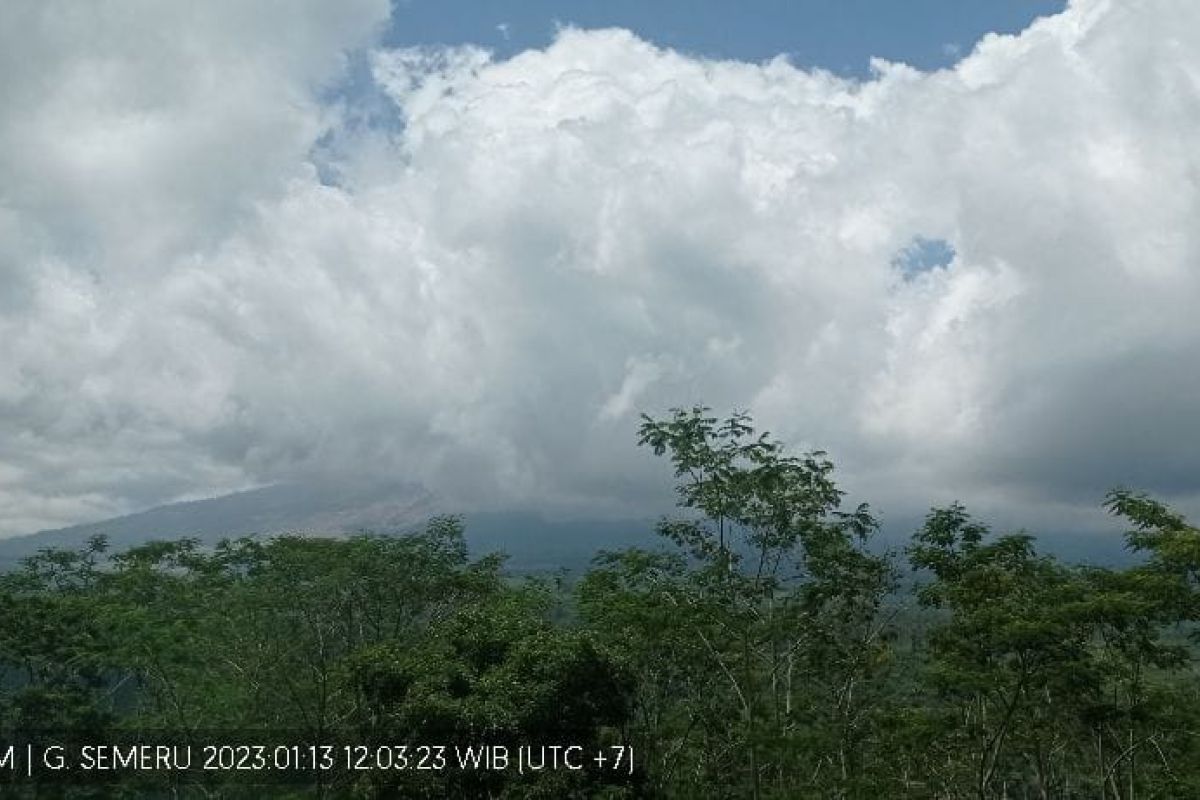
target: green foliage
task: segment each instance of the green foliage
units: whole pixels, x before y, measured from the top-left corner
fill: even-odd
[[[933,786],[948,796],[994,797],[1018,790],[1040,797],[1066,797],[1073,790],[1098,797],[1173,796],[1184,785],[1172,764],[1191,747],[1185,719],[1174,712],[1172,701],[1183,687],[1170,678],[1187,664],[1189,652],[1167,641],[1167,624],[1181,621],[1178,586],[1163,581],[1159,563],[1120,572],[1066,566],[1036,552],[1032,536],[1021,534],[989,538],[986,527],[972,521],[960,505],[932,511],[909,551],[911,563],[933,578],[916,592],[922,604],[950,612],[948,618],[930,632],[925,672],[934,696],[923,698],[918,714],[943,721],[930,735],[935,749],[946,765],[927,764]],[[1166,522],[1182,527],[1182,520],[1143,498],[1133,506],[1113,505],[1120,514],[1132,510],[1139,520]]]
[[[638,675],[634,735],[656,791],[670,796],[795,796],[799,790],[827,796],[845,791],[859,779],[859,764],[872,746],[867,709],[888,663],[888,626],[879,609],[894,580],[892,565],[863,546],[876,525],[865,505],[844,513],[830,463],[820,451],[793,457],[767,433],[757,435],[747,415],[737,413],[720,422],[703,407],[675,411],[665,421],[644,417],[639,442],[673,463],[680,505],[701,515],[661,522],[658,532],[677,549],[674,554],[634,551],[602,555],[579,589],[581,614]]]
[[[509,590],[462,607],[416,642],[393,642],[359,652],[348,667],[367,711],[358,732],[367,741],[385,741],[399,733],[406,741],[504,745],[514,751],[520,744],[569,742],[589,749],[612,742],[628,716],[628,677],[587,632],[554,627],[546,617],[550,600],[541,589]],[[598,773],[550,772],[518,777],[502,772],[451,772],[444,775],[402,775],[374,782],[372,790],[386,795],[400,790],[405,797],[428,796],[558,797],[589,796],[605,784]],[[622,776],[612,776],[618,787]]]
[[[150,543],[103,560],[103,541],[78,552],[49,550],[0,580],[0,664],[6,672],[0,687],[0,733],[6,741],[42,729],[96,743],[116,733],[160,736],[253,735],[309,741],[480,743],[538,741],[567,730],[574,741],[599,743],[625,720],[627,680],[587,633],[550,624],[551,598],[542,586],[513,586],[501,576],[498,556],[470,562],[457,519],[434,519],[422,533],[401,537],[359,536],[348,539],[282,537],[268,541],[231,540],[207,551],[191,540]],[[587,786],[549,786],[550,779],[530,780],[513,789],[506,773],[494,773],[485,788],[495,796],[558,796]],[[386,780],[340,775],[326,789],[335,795],[387,796],[396,787]],[[431,797],[446,796],[459,776],[447,771],[422,776],[410,789]],[[230,777],[216,772],[203,788],[241,796]]]
[[[1130,525],[1125,540],[1143,561],[1121,570],[1068,565],[1042,554],[1029,533],[995,535],[958,504],[932,510],[906,550],[916,588],[899,593],[900,559],[870,549],[875,520],[866,504],[845,508],[827,456],[819,451],[795,455],[738,412],[721,421],[701,406],[642,421],[638,441],[672,464],[682,516],[660,522],[661,548],[602,553],[575,584],[508,578],[500,555],[470,560],[459,521],[443,517],[414,535],[226,541],[212,549],[186,539],[111,553],[102,538],[76,550],[46,550],[0,578],[0,741],[52,729],[99,742],[110,736],[257,730],[312,740],[517,747],[568,742],[590,748],[633,747],[635,772],[464,770],[339,773],[308,787],[251,787],[218,771],[197,786],[155,784],[131,775],[111,785],[15,785],[16,774],[0,770],[0,795],[50,797],[148,796],[854,798],[1183,798],[1200,796],[1200,685],[1194,660],[1200,608],[1200,530],[1161,502],[1126,489],[1110,492],[1105,507]]]

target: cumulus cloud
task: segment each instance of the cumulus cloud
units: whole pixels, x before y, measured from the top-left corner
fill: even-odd
[[[177,497],[301,477],[381,475],[420,481],[457,504],[631,510],[667,503],[662,467],[633,447],[638,413],[694,403],[747,408],[792,444],[830,449],[854,493],[901,514],[958,497],[1028,522],[1071,517],[1116,483],[1133,483],[1186,501],[1200,493],[1199,369],[1200,163],[1200,8],[1187,0],[1135,3],[1082,0],[1016,36],[988,36],[953,68],[929,74],[880,61],[868,82],[797,69],[781,58],[764,64],[709,61],[658,48],[623,30],[562,30],[550,46],[499,62],[481,49],[370,50],[387,4],[365,0],[350,4],[204,4],[187,14],[148,2],[101,14],[71,4],[25,3],[0,26],[0,532],[13,533],[132,509]],[[350,58],[364,59],[392,117],[360,114],[361,93],[336,92]],[[917,241],[944,242],[950,263],[911,273],[896,265]]]

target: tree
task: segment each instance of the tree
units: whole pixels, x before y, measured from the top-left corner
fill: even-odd
[[[895,576],[889,561],[866,551],[865,543],[877,525],[865,505],[843,513],[841,492],[831,479],[833,466],[820,451],[793,456],[767,433],[756,434],[748,414],[735,413],[720,421],[701,407],[675,410],[664,421],[643,416],[638,442],[672,461],[681,507],[699,513],[660,523],[659,533],[680,551],[673,556],[636,551],[602,556],[580,589],[581,611],[597,631],[625,623],[645,626],[634,635],[622,633],[613,644],[639,673],[655,677],[641,683],[637,715],[652,728],[654,767],[661,785],[682,778],[689,789],[760,797],[794,792],[797,785],[820,780],[831,797],[848,790],[860,776],[857,766],[870,743],[866,721],[873,679],[887,659],[887,627],[878,612]],[[685,687],[689,693],[680,703],[664,704],[670,686]],[[665,655],[675,663],[658,666]]]
[[[1036,552],[1032,537],[1024,533],[993,537],[958,504],[931,511],[909,550],[911,563],[931,579],[917,590],[921,604],[948,614],[930,631],[926,678],[933,695],[920,698],[914,716],[932,724],[933,735],[920,771],[944,794],[1002,798],[1019,791],[1041,798],[1071,796],[1071,789],[1104,798],[1187,795],[1173,767],[1191,747],[1186,720],[1176,712],[1186,695],[1170,676],[1188,665],[1189,652],[1165,638],[1167,626],[1187,619],[1190,574],[1188,565],[1166,556],[1188,551],[1174,546],[1191,535],[1181,519],[1147,499],[1116,492],[1110,500],[1115,511],[1132,514],[1138,525],[1129,537],[1132,546],[1165,546],[1150,563],[1120,571],[1090,567],[1069,567]]]
[[[356,728],[360,741],[438,743],[461,753],[464,748],[503,747],[513,760],[512,769],[494,770],[457,769],[372,776],[365,781],[377,796],[434,797],[593,797],[607,789],[612,797],[622,796],[630,779],[625,771],[598,769],[520,772],[516,770],[517,747],[568,744],[591,754],[603,746],[618,742],[627,718],[630,678],[588,632],[552,626],[549,618],[552,598],[543,586],[529,585],[522,587],[496,586],[493,592],[461,608],[414,640],[390,640],[361,650],[349,661],[349,673],[366,712]]]

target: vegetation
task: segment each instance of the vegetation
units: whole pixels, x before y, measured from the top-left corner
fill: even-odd
[[[238,539],[207,549],[190,540],[153,543],[113,555],[100,538],[79,551],[47,550],[0,578],[0,742],[254,742],[362,746],[375,769],[179,772],[25,773],[0,759],[0,792],[8,796],[400,797],[1101,798],[1200,797],[1200,678],[1195,671],[1194,626],[1200,614],[1200,530],[1147,496],[1119,489],[1108,496],[1108,510],[1129,522],[1128,545],[1145,558],[1124,570],[1069,565],[1039,553],[1029,534],[994,536],[959,505],[932,510],[903,557],[869,547],[876,523],[866,505],[846,510],[824,453],[790,454],[741,414],[720,421],[700,407],[642,423],[639,442],[671,462],[684,515],[660,523],[664,548],[600,553],[589,572],[574,584],[506,578],[500,556],[471,561],[455,519],[438,519],[411,537]],[[521,746],[574,745],[578,753],[631,756],[634,762],[574,769],[461,768],[453,755],[481,743],[512,756]],[[397,754],[396,744],[445,746],[445,768],[415,768],[430,753]]]

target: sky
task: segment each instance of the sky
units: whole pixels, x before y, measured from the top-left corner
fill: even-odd
[[[626,28],[656,45],[704,58],[757,62],[784,55],[796,66],[821,69],[841,75],[870,78],[870,58],[877,57],[927,70],[950,67],[986,33],[1014,34],[1024,29],[1035,17],[1062,12],[1066,0],[910,0],[900,3],[883,0],[758,0],[737,4],[688,0],[577,0],[573,2],[543,0],[401,0],[380,42],[389,47],[478,45],[488,48],[499,58],[508,58],[526,49],[543,49],[552,43],[556,30],[569,25],[581,28]]]
[[[657,513],[671,502],[669,469],[634,444],[639,414],[704,403],[721,412],[741,408],[794,448],[827,449],[850,496],[897,518],[955,500],[1004,525],[1080,529],[1099,524],[1104,491],[1119,484],[1145,489],[1187,510],[1200,509],[1200,225],[1200,4],[1187,0],[1035,2],[483,3],[378,0],[184,3],[15,0],[0,10],[0,537],[276,482],[388,477],[422,483],[457,508],[532,507],[565,514]]]

